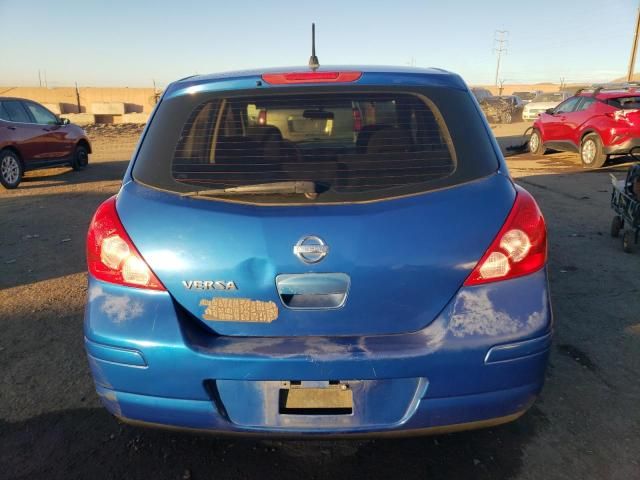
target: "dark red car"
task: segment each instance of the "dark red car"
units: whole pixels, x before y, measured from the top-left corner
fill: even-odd
[[[640,89],[640,85],[626,84],[602,86],[580,91],[554,108],[544,113],[534,122],[532,134],[529,141],[530,152],[541,155],[548,149],[575,152],[579,152],[584,168],[600,168],[611,155],[627,155],[635,151],[640,153]]]
[[[17,188],[25,171],[33,169],[54,166],[69,165],[75,170],[81,170],[87,166],[91,147],[83,129],[70,123],[67,119],[61,119],[38,103],[24,99],[0,97],[0,183],[7,189]]]

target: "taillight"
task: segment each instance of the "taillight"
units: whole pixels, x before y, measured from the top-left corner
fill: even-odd
[[[111,197],[99,206],[90,224],[87,239],[87,262],[89,272],[96,278],[103,281],[127,286],[160,290],[166,290],[162,284],[148,266],[130,239],[118,217],[115,205],[117,197]]]
[[[547,248],[546,227],[544,219],[533,197],[525,190],[516,185],[517,193],[515,202],[503,226],[489,248],[466,280],[464,285],[468,286],[509,279],[533,273],[544,267],[547,257]]]
[[[308,83],[325,83],[352,82],[357,80],[362,76],[362,72],[350,71],[343,72],[331,71],[311,71],[309,72],[272,73],[262,75],[262,80],[270,84],[285,84]]]
[[[264,110],[260,110],[258,116],[258,124],[261,125],[266,125],[267,123],[267,111],[263,109]]]
[[[360,111],[356,108],[353,108],[352,112],[353,116],[353,131],[356,132],[360,132],[362,128],[362,119]]]
[[[636,113],[640,112],[640,110],[635,109],[633,110],[627,110],[621,109],[610,112],[606,112],[605,115],[610,117],[619,122],[623,121],[627,123],[631,123],[631,119],[627,116],[631,113]]]

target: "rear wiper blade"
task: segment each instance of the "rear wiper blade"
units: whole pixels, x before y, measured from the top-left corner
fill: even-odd
[[[277,194],[303,194],[309,198],[315,198],[318,193],[316,182],[306,181],[285,181],[283,182],[276,182],[246,185],[235,187],[212,189],[200,190],[189,192],[181,193],[180,196],[206,196],[204,195],[219,196],[248,195]]]

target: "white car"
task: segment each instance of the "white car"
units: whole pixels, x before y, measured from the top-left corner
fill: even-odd
[[[554,108],[559,104],[571,96],[573,96],[567,92],[550,92],[548,93],[542,93],[537,96],[529,103],[524,106],[522,117],[524,121],[531,121],[536,119],[540,114],[545,112],[547,109]]]

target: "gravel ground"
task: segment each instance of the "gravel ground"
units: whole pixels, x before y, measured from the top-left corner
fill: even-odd
[[[31,172],[17,191],[0,191],[0,479],[142,478],[177,479],[311,478],[371,478],[526,479],[640,479],[640,379],[640,300],[640,254],[623,254],[620,241],[609,237],[609,171],[621,177],[626,166],[620,165],[598,172],[582,172],[575,155],[515,156],[508,159],[513,176],[536,196],[548,221],[550,244],[550,276],[557,331],[546,386],[537,404],[519,421],[497,428],[442,436],[387,440],[291,441],[219,438],[136,428],[120,424],[100,406],[91,381],[82,344],[82,316],[86,292],[84,237],[91,215],[99,203],[117,191],[129,155],[139,132],[134,130],[117,133],[90,131],[96,152],[88,169],[81,173],[62,168]]]

